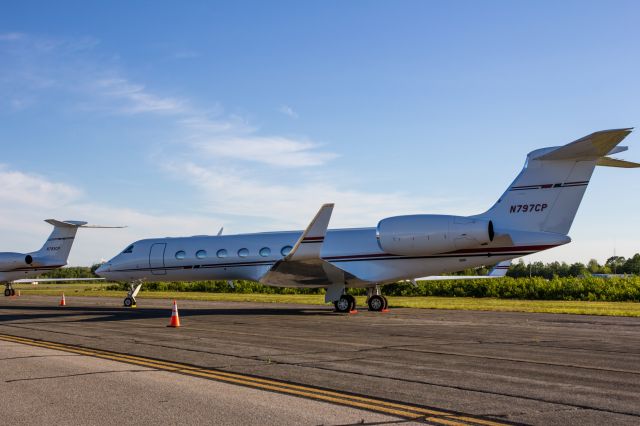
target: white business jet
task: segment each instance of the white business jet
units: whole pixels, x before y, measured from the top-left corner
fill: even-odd
[[[627,149],[618,145],[633,129],[617,129],[597,132],[563,146],[538,149],[528,154],[523,170],[492,207],[484,213],[471,216],[432,215],[427,214],[390,217],[381,220],[376,227],[327,230],[334,204],[324,204],[304,231],[271,232],[249,234],[146,239],[135,242],[96,271],[101,276],[114,280],[131,282],[131,288],[124,302],[125,306],[132,306],[143,281],[240,280],[253,280],[270,286],[307,288],[318,287],[326,289],[325,302],[333,302],[337,311],[346,312],[355,308],[355,299],[346,293],[346,288],[367,288],[369,310],[384,311],[388,301],[380,293],[380,285],[451,272],[505,261],[569,243],[568,233],[595,167],[600,166],[636,168],[639,164],[608,157]]]
[[[71,281],[96,280],[100,278],[67,278],[45,279],[29,279],[66,265],[67,261],[78,228],[122,228],[120,227],[111,227],[87,225],[87,222],[79,221],[60,221],[47,218],[46,222],[54,226],[53,231],[40,250],[28,253],[0,252],[0,282],[5,284],[4,296],[16,295],[12,284],[26,282]]]

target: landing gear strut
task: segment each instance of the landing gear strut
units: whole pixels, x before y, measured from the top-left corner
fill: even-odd
[[[140,290],[142,285],[142,283],[130,283],[130,288],[127,295],[124,300],[123,303],[125,307],[135,307],[136,305],[136,300],[135,298]]]
[[[15,296],[16,293],[11,284],[12,283],[6,283],[5,285],[4,296],[7,297],[11,296]]]
[[[370,311],[380,312],[386,310],[388,306],[388,301],[386,297],[380,294],[380,290],[378,286],[367,289],[367,303]]]

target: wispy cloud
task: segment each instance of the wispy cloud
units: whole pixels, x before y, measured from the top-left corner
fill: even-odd
[[[122,101],[120,112],[131,114],[146,113],[161,113],[180,114],[187,111],[186,102],[175,98],[159,96],[149,92],[143,85],[132,83],[123,78],[108,78],[96,80],[94,83],[96,90],[103,96],[117,100]]]
[[[471,206],[459,199],[418,196],[400,192],[390,193],[370,192],[353,189],[346,184],[340,187],[320,178],[283,181],[279,183],[261,181],[259,174],[246,171],[240,168],[219,164],[214,168],[192,162],[174,161],[164,165],[175,178],[196,187],[201,195],[202,207],[217,214],[226,214],[242,217],[229,229],[254,230],[246,228],[251,222],[246,217],[262,218],[261,224],[269,229],[287,229],[293,225],[304,227],[322,203],[331,202],[337,203],[330,226],[374,226],[382,217],[401,214],[418,213],[426,208],[436,213],[448,208],[450,213],[458,211],[464,213],[463,209]]]
[[[280,112],[292,118],[298,118],[299,116],[297,112],[293,110],[290,106],[286,105],[281,105],[278,110]]]
[[[0,34],[0,41],[13,41],[21,39],[24,37],[24,33],[14,32],[10,32],[8,33],[4,33]]]
[[[52,204],[63,205],[79,197],[82,193],[78,188],[62,183],[52,182],[41,176],[10,169],[5,165],[0,164],[0,195],[0,204],[4,206],[18,204],[30,207],[46,207]]]
[[[176,236],[208,233],[213,235],[223,222],[213,215],[200,216],[181,213],[165,214],[154,214],[126,207],[106,205],[87,197],[88,192],[78,186],[54,180],[48,177],[21,170],[12,169],[5,165],[0,165],[0,204],[3,208],[0,218],[1,251],[18,251],[25,252],[38,249],[52,228],[42,221],[47,218],[85,220],[95,224],[112,225],[127,225],[127,229],[115,230],[99,230],[87,229],[79,233],[76,244],[70,255],[69,264],[74,265],[88,265],[101,259],[115,255],[123,246],[132,241],[158,235]]]
[[[126,77],[118,64],[111,64],[93,51],[100,43],[93,38],[73,39],[61,39],[41,37],[20,34],[21,46],[6,52],[13,60],[13,67],[7,67],[7,90],[14,93],[19,86],[23,89],[6,100],[8,108],[14,111],[26,109],[36,104],[40,96],[49,91],[56,94],[63,91],[73,96],[65,96],[65,102],[76,102],[68,108],[89,112],[97,112],[118,115],[157,115],[162,117],[163,125],[169,124],[178,129],[177,144],[187,148],[197,157],[208,156],[212,161],[224,158],[242,162],[258,163],[274,167],[301,168],[322,166],[338,155],[327,151],[321,145],[307,138],[264,134],[241,117],[224,113],[223,108],[218,104],[203,106],[192,100],[161,94],[156,90]],[[285,107],[286,114],[296,115],[291,108]]]
[[[290,168],[317,166],[321,165],[336,157],[336,154],[325,152],[317,151],[318,145],[311,142],[294,140],[279,136],[265,136],[247,135],[215,138],[195,142],[194,146],[202,152],[213,156],[261,163],[272,166]]]
[[[3,219],[9,222],[22,219],[36,222],[53,215],[109,224],[125,224],[131,227],[123,231],[87,235],[95,244],[73,258],[85,263],[115,251],[132,239],[161,235],[213,233],[224,223],[231,232],[304,227],[322,202],[336,202],[332,226],[373,226],[383,216],[420,211],[429,208],[434,211],[453,206],[453,213],[466,207],[460,200],[417,197],[401,192],[368,191],[350,183],[358,179],[346,170],[337,170],[332,162],[339,154],[311,138],[263,132],[244,117],[227,113],[220,104],[202,104],[196,99],[172,96],[127,77],[121,64],[115,63],[94,52],[99,43],[91,38],[84,41],[45,39],[24,35],[20,49],[11,52],[17,59],[4,72],[4,87],[18,87],[13,100],[30,99],[35,103],[51,91],[56,93],[55,101],[68,98],[69,108],[81,116],[94,113],[151,119],[150,131],[157,131],[158,137],[149,153],[154,165],[164,171],[167,182],[180,182],[193,193],[200,205],[199,214],[187,214],[179,208],[152,214],[115,205],[105,205],[84,198],[84,189],[16,170],[0,169],[0,179],[7,184],[0,188],[0,203],[13,206]],[[22,238],[5,222],[0,232],[9,232],[16,238]],[[281,112],[294,118],[298,115],[291,107],[283,106]],[[31,104],[17,102],[14,107],[28,108]],[[21,85],[11,84],[17,81],[24,82],[27,74],[28,82]],[[146,200],[142,204],[153,205],[154,200]],[[167,136],[167,128],[171,128],[171,136]],[[39,229],[46,233],[44,224]]]

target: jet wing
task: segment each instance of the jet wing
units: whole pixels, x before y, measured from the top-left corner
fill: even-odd
[[[411,280],[412,282],[419,281],[434,281],[457,280],[486,279],[501,278],[505,276],[511,264],[511,259],[506,261],[500,262],[494,266],[491,270],[488,275],[470,276],[455,275],[439,276],[430,276],[418,278]]]
[[[98,281],[106,279],[97,277],[95,278],[47,278],[49,279],[44,278],[40,279],[36,278],[26,279],[20,279],[12,281],[12,283],[29,283],[52,282],[61,282],[84,281]]]
[[[294,284],[306,285],[312,287],[326,286],[335,283],[343,283],[347,280],[356,277],[320,258],[320,254],[334,205],[330,204],[324,204],[298,240],[289,254],[283,259],[275,263],[260,279],[261,283],[278,286],[290,286]]]

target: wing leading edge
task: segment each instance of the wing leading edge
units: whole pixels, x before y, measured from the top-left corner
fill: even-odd
[[[278,286],[289,286],[292,282],[311,287],[323,287],[333,284],[344,284],[348,280],[356,277],[324,260],[320,256],[334,204],[324,204],[320,209],[298,240],[289,254],[283,259],[275,263],[260,279],[261,283]]]

